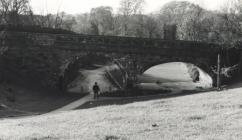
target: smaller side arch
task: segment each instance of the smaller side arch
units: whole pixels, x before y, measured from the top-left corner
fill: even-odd
[[[87,68],[91,66],[92,64],[99,63],[103,62],[103,63],[111,61],[111,58],[104,54],[96,53],[88,53],[84,54],[81,54],[71,57],[63,63],[61,67],[60,66],[61,71],[59,75],[58,88],[63,91],[66,91],[68,87],[67,86],[73,81],[74,81],[77,76],[80,75],[80,72],[79,72],[81,68]]]

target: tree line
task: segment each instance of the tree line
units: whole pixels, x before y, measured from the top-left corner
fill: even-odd
[[[112,7],[104,6],[92,8],[90,12],[76,15],[71,15],[64,12],[58,12],[55,14],[38,15],[34,14],[29,3],[29,0],[0,0],[0,24],[27,25],[31,25],[48,28],[63,29],[76,32],[81,34],[100,35],[123,36],[153,38],[164,38],[164,28],[168,25],[174,25],[177,27],[176,38],[180,40],[202,41],[220,43],[226,43],[232,46],[236,46],[240,40],[242,28],[241,24],[242,22],[242,0],[236,0],[230,1],[219,11],[208,11],[198,5],[185,1],[176,1],[170,2],[161,7],[159,11],[151,14],[143,14],[145,4],[145,0],[121,0],[120,5],[116,13],[114,13]]]

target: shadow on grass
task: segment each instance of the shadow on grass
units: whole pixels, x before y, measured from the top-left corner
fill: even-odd
[[[73,94],[69,93],[61,94],[56,93],[48,94],[45,93],[41,94],[22,93],[21,96],[19,94],[16,98],[16,101],[14,102],[5,101],[5,100],[0,101],[0,103],[3,105],[7,107],[0,109],[0,119],[7,118],[24,117],[29,116],[38,115],[50,112],[57,109],[62,107],[85,96],[88,94]]]
[[[188,118],[188,121],[196,121],[203,120],[207,117],[203,116],[192,116]]]
[[[222,89],[225,90],[233,89],[240,88],[242,87],[242,80],[240,79],[236,79],[238,80],[234,80],[228,83],[227,84],[227,85],[222,86]]]
[[[202,93],[205,92],[214,91],[214,89],[207,89],[209,90],[193,91],[188,91],[190,90],[183,91],[180,93],[167,93],[156,95],[145,96],[135,97],[123,97],[112,99],[113,98],[102,100],[98,100],[86,102],[86,103],[75,109],[85,109],[98,107],[102,106],[115,105],[122,105],[129,104],[137,102],[141,102],[146,101],[155,100],[168,98],[172,98],[176,97],[185,96],[189,95]]]
[[[105,140],[120,140],[120,138],[116,136],[105,136]]]

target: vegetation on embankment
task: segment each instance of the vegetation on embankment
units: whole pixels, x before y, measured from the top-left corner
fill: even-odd
[[[133,97],[148,96],[157,95],[166,94],[171,92],[171,90],[148,90],[136,88],[131,88],[133,89],[119,90],[118,90],[110,92],[102,92],[100,95],[100,97]]]
[[[122,72],[117,65],[111,65],[113,66],[109,66],[106,70],[105,77],[116,87],[121,90],[125,87],[124,77],[125,77],[124,73],[122,73]]]

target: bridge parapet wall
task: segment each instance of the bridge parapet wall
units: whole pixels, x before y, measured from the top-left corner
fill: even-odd
[[[77,35],[67,34],[55,34],[37,33],[15,32],[5,32],[4,35],[0,35],[0,39],[4,39],[5,41],[16,42],[20,42],[24,43],[25,42],[33,45],[46,46],[53,46],[57,48],[63,48],[64,46],[69,47],[66,49],[72,49],[81,48],[87,46],[91,48],[92,46],[101,48],[104,47],[107,49],[110,47],[115,48],[121,48],[125,49],[129,48],[146,49],[144,48],[155,49],[168,49],[189,50],[193,51],[194,50],[204,52],[213,52],[217,51],[217,53],[220,49],[220,46],[216,44],[204,43],[205,42],[182,41],[179,40],[173,41],[158,39],[140,38],[128,37],[106,36]]]

